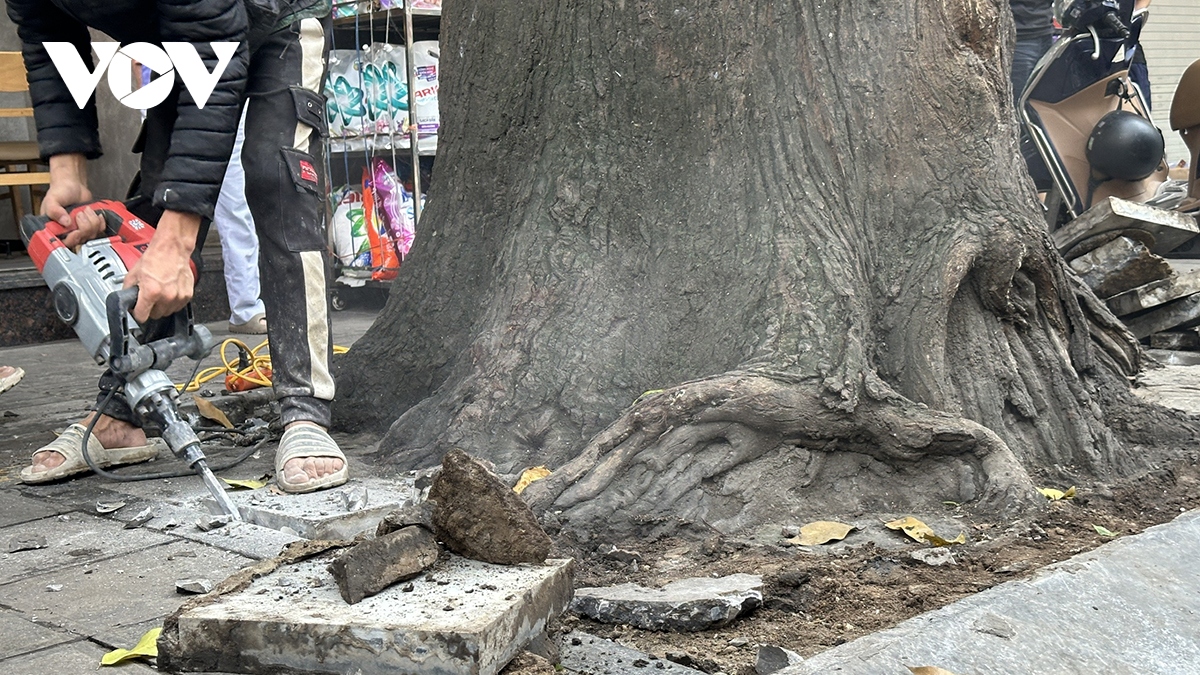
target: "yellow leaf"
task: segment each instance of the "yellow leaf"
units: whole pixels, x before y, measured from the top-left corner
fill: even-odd
[[[788,543],[807,546],[824,544],[833,541],[839,541],[845,538],[850,532],[854,530],[855,526],[833,521],[815,521],[801,527],[799,536],[789,539]]]
[[[1076,488],[1073,486],[1066,491],[1063,491],[1052,488],[1039,488],[1039,492],[1052,501],[1056,501],[1064,499],[1072,499],[1076,494]]]
[[[966,543],[965,533],[961,533],[954,539],[948,540],[936,535],[928,525],[918,519],[908,516],[884,524],[890,529],[901,530],[908,536],[916,541],[941,546]]]
[[[1093,527],[1096,532],[1102,536],[1107,537],[1114,537],[1118,536],[1118,534],[1102,526],[1093,524]]]
[[[521,494],[531,483],[544,478],[550,475],[551,471],[544,466],[539,466],[527,469],[523,472],[516,485],[513,489],[517,494]]]
[[[213,404],[199,396],[194,396],[193,399],[201,416],[218,423],[228,429],[232,429],[234,426],[223,412]]]
[[[229,485],[234,487],[255,490],[266,486],[268,482],[266,480],[256,479],[249,479],[245,480],[221,478],[222,481]]]
[[[108,666],[117,664],[133,658],[142,657],[157,657],[158,653],[157,646],[157,640],[162,631],[162,626],[151,630],[144,634],[132,650],[116,649],[107,653],[101,659],[101,666]]]
[[[907,668],[915,675],[956,675],[950,671],[934,666],[926,666],[914,667],[908,666]]]

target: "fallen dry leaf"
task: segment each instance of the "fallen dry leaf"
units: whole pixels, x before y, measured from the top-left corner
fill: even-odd
[[[1102,526],[1093,524],[1093,527],[1096,532],[1102,536],[1107,537],[1114,537],[1118,536],[1118,533],[1112,531]]]
[[[201,397],[197,396],[192,396],[198,412],[201,416],[217,423],[228,429],[234,428],[234,426],[223,412],[212,403]]]
[[[1055,501],[1073,498],[1076,494],[1076,488],[1073,486],[1064,492],[1053,488],[1038,488],[1039,492],[1049,499]]]
[[[920,520],[909,516],[886,523],[884,525],[890,529],[903,531],[906,535],[918,542],[931,544],[937,546],[944,546],[965,543],[965,531],[950,541],[939,536],[926,524]]]
[[[798,536],[787,540],[790,544],[807,546],[824,544],[833,541],[840,541],[857,527],[834,521],[815,521],[802,526]]]
[[[118,664],[130,659],[141,657],[156,658],[158,654],[157,645],[157,640],[163,629],[162,627],[157,627],[144,634],[135,647],[129,650],[123,649],[115,649],[105,654],[101,660],[101,666],[109,666]]]
[[[531,483],[544,478],[550,475],[551,471],[544,466],[538,466],[532,468],[526,469],[522,474],[513,489],[517,494],[521,494]]]
[[[221,478],[222,481],[229,485],[234,487],[254,490],[264,487],[268,484],[268,481],[264,479],[248,479],[244,480],[236,479]]]
[[[908,669],[915,675],[956,675],[950,671],[934,666],[924,666],[916,667],[908,666]]]

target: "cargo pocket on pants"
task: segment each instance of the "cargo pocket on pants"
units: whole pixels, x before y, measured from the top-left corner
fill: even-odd
[[[290,148],[281,148],[281,170],[286,174],[280,182],[281,221],[283,236],[289,251],[296,252],[323,250],[325,246],[325,238],[320,206],[321,183],[315,159],[312,155]]]

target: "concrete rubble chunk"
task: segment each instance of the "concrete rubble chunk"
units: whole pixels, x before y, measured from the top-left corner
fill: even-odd
[[[1140,286],[1169,277],[1172,273],[1170,266],[1164,259],[1154,254],[1142,243],[1126,237],[1120,237],[1088,253],[1071,260],[1069,265],[1100,298],[1108,298]]]
[[[754,667],[756,675],[769,675],[790,666],[799,664],[803,662],[803,658],[795,652],[777,646],[763,645],[758,648]]]
[[[339,497],[342,508],[348,512],[360,511],[368,506],[368,489],[364,486],[356,486],[350,488],[344,489],[339,492]]]
[[[371,540],[364,541],[346,550],[328,566],[343,599],[353,605],[395,583],[412,578],[431,566],[438,559],[439,549],[433,534],[421,526],[410,526]]]
[[[1195,218],[1186,214],[1112,197],[1097,203],[1077,218],[1050,235],[1059,251],[1066,251],[1076,244],[1090,237],[1110,231],[1128,229],[1139,229],[1154,237],[1152,252],[1159,254],[1168,253],[1186,243],[1200,233],[1200,229]]]
[[[632,583],[602,588],[582,588],[577,590],[570,609],[575,613],[604,623],[625,624],[648,630],[698,631],[727,625],[740,616],[756,609],[762,602],[762,577],[758,575],[735,574],[717,578],[687,578],[670,583],[659,589],[646,588]]]
[[[1116,316],[1121,317],[1162,305],[1173,300],[1200,292],[1200,269],[1181,272],[1177,271],[1167,278],[1137,287],[1109,298],[1105,301],[1109,308]],[[1168,261],[1174,271],[1176,266]]]
[[[911,558],[927,564],[931,566],[941,566],[949,564],[957,564],[952,551],[949,547],[934,547],[914,550],[909,553]]]
[[[154,507],[146,507],[135,515],[128,521],[124,524],[123,529],[134,529],[142,526],[151,521],[155,516]]]
[[[188,579],[181,579],[176,581],[176,589],[177,593],[186,594],[204,594],[208,593],[214,588],[215,584],[211,579],[201,578],[192,578]]]
[[[25,536],[20,536],[10,539],[7,548],[7,553],[14,553],[29,550],[36,550],[45,548],[49,545],[44,535],[27,535]]]
[[[1190,324],[1200,320],[1200,292],[1171,302],[1151,310],[1135,318],[1126,321],[1127,327],[1134,336],[1140,339],[1145,338],[1155,333]]]
[[[417,525],[433,531],[433,505],[427,501],[419,502],[405,505],[388,513],[380,522],[376,530],[376,536],[380,537],[409,526]]]
[[[632,673],[643,672],[649,675],[656,673],[666,673],[676,675],[699,675],[704,672],[647,654],[607,639],[603,639],[581,631],[573,631],[563,637],[560,647],[561,658],[560,665],[568,671],[581,674],[602,673]]]
[[[550,553],[552,543],[527,504],[484,465],[458,449],[452,449],[443,458],[442,469],[430,488],[429,499],[435,503],[433,510],[433,525],[438,538],[452,551],[466,557],[498,564],[541,563]]]
[[[1200,334],[1194,328],[1180,331],[1168,331],[1153,334],[1149,336],[1151,348],[1165,350],[1193,350],[1200,349]]]
[[[203,515],[195,523],[199,530],[207,532],[223,527],[233,521],[229,515]]]
[[[233,673],[354,673],[358,675],[495,675],[563,610],[571,597],[573,564],[570,560],[550,560],[545,565],[499,566],[454,556],[438,561],[429,574],[412,579],[413,591],[404,594],[397,585],[353,605],[347,605],[333,584],[313,585],[310,580],[324,575],[333,555],[329,552],[284,565],[225,595],[210,594],[186,607],[167,624],[159,643],[160,663],[168,663],[173,670]],[[431,576],[450,582],[444,585],[427,579]]]

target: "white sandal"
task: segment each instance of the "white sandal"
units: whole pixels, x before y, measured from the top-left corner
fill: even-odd
[[[229,323],[229,332],[237,334],[243,334],[258,335],[267,333],[267,322],[265,314],[259,313],[254,316],[246,322],[242,324]]]
[[[73,424],[53,441],[34,452],[55,452],[64,457],[64,462],[60,465],[41,472],[34,472],[32,465],[21,469],[20,480],[25,484],[36,484],[54,481],[91,471],[82,453],[82,443],[86,428],[81,424]],[[147,461],[157,456],[160,450],[167,447],[165,442],[160,438],[147,439],[147,445],[118,448],[105,448],[93,433],[88,439],[88,453],[94,463],[101,468]]]
[[[277,486],[285,492],[299,494],[342,485],[348,481],[348,463],[344,454],[324,428],[310,424],[298,424],[285,430],[276,453],[274,465]],[[321,457],[342,459],[343,465],[341,469],[331,474],[299,483],[286,483],[284,476],[283,467],[289,460],[297,458],[318,458]]]
[[[24,370],[18,367],[9,367],[12,372],[7,375],[0,376],[0,394],[10,389],[22,380],[25,374]]]

